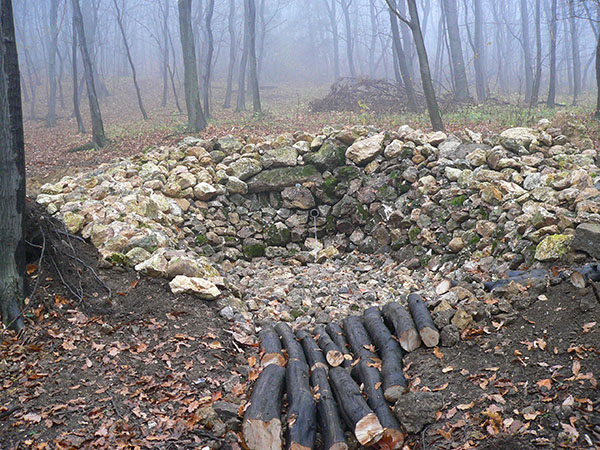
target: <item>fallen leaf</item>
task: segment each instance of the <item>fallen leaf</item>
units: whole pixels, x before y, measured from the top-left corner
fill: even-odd
[[[581,368],[581,364],[579,360],[575,360],[573,363],[572,367],[572,371],[575,376],[577,376],[579,373]]]
[[[25,414],[23,417],[24,420],[29,422],[38,423],[42,420],[41,415],[34,413],[27,413],[29,414]]]
[[[525,420],[532,421],[536,419],[541,413],[541,412],[536,411],[532,413],[524,413],[523,416]]]
[[[447,382],[437,387],[432,389],[433,392],[441,391],[446,389],[449,385],[449,383]]]
[[[26,271],[27,275],[30,275],[37,271],[38,267],[37,265],[33,264],[28,264],[26,267]]]
[[[585,323],[582,327],[583,329],[583,333],[585,334],[589,332],[589,331],[598,323],[594,321],[594,322]]]
[[[448,373],[454,370],[455,369],[451,366],[447,366],[442,369],[442,373]]]
[[[548,388],[546,389],[550,390],[552,385],[552,380],[550,379],[541,379],[536,383],[540,388],[543,387]]]
[[[444,354],[440,351],[438,347],[435,347],[433,351],[434,355],[439,359],[442,359],[444,356]]]
[[[474,400],[473,402],[466,404],[460,404],[456,406],[457,409],[462,410],[467,410],[473,408],[473,407],[475,404]]]

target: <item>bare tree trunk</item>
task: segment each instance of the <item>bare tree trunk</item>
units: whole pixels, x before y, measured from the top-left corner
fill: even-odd
[[[198,132],[204,129],[207,124],[200,102],[199,96],[198,79],[194,39],[191,20],[191,0],[178,0],[179,15],[180,33],[184,63],[184,79],[186,104],[188,116],[188,127],[190,131]]]
[[[166,107],[167,103],[168,95],[168,86],[169,74],[168,70],[169,62],[169,39],[168,35],[169,31],[168,27],[168,23],[170,7],[168,0],[163,4],[162,0],[160,0],[160,7],[163,13],[163,22],[162,26],[163,36],[163,59],[162,66],[163,86],[163,90],[161,102],[161,107]]]
[[[57,83],[59,93],[59,97],[61,110],[65,110],[64,96],[63,87],[64,65],[64,59],[59,49],[57,47],[57,55],[59,59],[59,71]]]
[[[581,68],[580,53],[578,38],[578,32],[575,13],[574,1],[568,1],[569,19],[570,32],[571,36],[573,72],[573,105],[577,104],[578,99],[581,89]]]
[[[246,20],[247,14],[247,2],[244,0],[244,24],[243,31],[244,29],[243,49],[240,64],[240,71],[238,79],[238,85],[237,102],[236,111],[238,112],[246,110],[245,98],[246,88],[246,71],[248,64],[249,48],[248,50],[249,42],[249,38],[248,21]]]
[[[0,311],[3,323],[8,327],[18,331],[25,327],[24,320],[20,308],[25,296],[25,254],[24,231],[25,190],[25,162],[20,80],[12,6],[11,0],[2,0],[0,8],[0,215],[3,225],[0,229]]]
[[[525,103],[530,105],[533,85],[533,68],[531,55],[529,31],[529,20],[527,4],[527,0],[520,0],[521,26],[521,37],[524,56],[525,68]]]
[[[535,20],[536,42],[536,68],[530,104],[531,108],[537,105],[539,98],[539,92],[541,83],[542,69],[542,51],[541,28],[541,0],[536,0],[535,7]]]
[[[351,25],[349,7],[353,0],[342,0],[341,5],[343,12],[345,24],[346,34],[346,45],[348,62],[350,73],[353,78],[356,78],[357,73],[355,68],[353,54],[353,45]]]
[[[248,4],[247,16],[248,24],[249,61],[250,75],[250,85],[252,93],[253,103],[253,109],[254,113],[261,113],[261,105],[257,69],[256,46],[256,9],[255,0],[246,0]]]
[[[418,109],[416,100],[416,96],[411,76],[406,60],[406,56],[401,44],[397,18],[391,8],[389,8],[390,21],[392,32],[393,46],[399,71],[402,78],[404,89],[405,89],[410,110],[415,111]],[[396,9],[396,0],[390,0],[392,8]]]
[[[103,147],[108,142],[106,138],[99,105],[94,82],[92,62],[88,51],[83,24],[83,19],[80,7],[79,0],[72,0],[73,10],[74,17],[73,17],[79,38],[80,48],[82,55],[90,109],[92,124],[93,143],[98,147]]]
[[[210,88],[211,76],[212,62],[214,50],[214,39],[212,29],[212,20],[214,9],[214,0],[208,0],[206,8],[205,20],[207,39],[207,50],[204,74],[203,87],[204,113],[207,118],[211,117],[210,98]]]
[[[596,60],[595,64],[596,72],[596,77],[597,99],[596,110],[594,116],[596,120],[600,120],[600,33],[599,33],[597,42],[596,47]],[[557,0],[552,0],[555,1]]]
[[[551,13],[550,38],[550,67],[549,90],[547,102],[547,106],[554,109],[556,101],[556,54],[557,20],[557,0],[552,0]]]
[[[56,57],[58,32],[57,28],[58,8],[58,0],[51,0],[50,5],[49,28],[50,40],[49,38],[48,57],[48,71],[49,85],[48,108],[46,119],[46,126],[51,128],[56,126],[56,95],[57,91],[56,68]]]
[[[443,0],[442,4],[444,9],[450,48],[453,71],[455,91],[455,100],[460,101],[467,101],[469,98],[468,84],[461,43],[460,32],[458,26],[458,16],[456,0]]]
[[[369,52],[368,61],[369,66],[368,68],[370,77],[375,79],[376,75],[375,58],[376,54],[377,34],[377,17],[375,4],[375,0],[370,0],[369,3],[370,18],[371,30],[371,36]]]
[[[78,80],[77,57],[77,45],[78,47],[77,31],[75,21],[73,21],[73,25],[72,30],[73,34],[72,51],[72,69],[73,91],[73,101],[74,115],[77,121],[79,133],[86,133],[82,118],[80,110],[80,106],[79,85]]]
[[[135,87],[138,103],[141,112],[144,120],[148,120],[148,117],[143,105],[140,89],[138,84],[136,70],[134,65],[126,35],[123,24],[123,18],[124,10],[120,10],[116,0],[112,0],[115,8],[118,26],[122,36],[126,52],[127,57],[132,73],[133,82]]]
[[[473,0],[474,16],[474,39],[475,53],[474,57],[475,79],[477,98],[480,103],[485,102],[487,96],[486,92],[485,75],[486,62],[483,32],[483,21],[481,0]]]
[[[334,66],[334,80],[338,80],[340,77],[339,48],[339,39],[337,23],[336,12],[336,0],[331,0],[331,6],[329,6],[329,0],[323,0],[327,9],[330,21],[331,30],[332,36],[333,50]]]
[[[230,46],[228,70],[227,81],[226,96],[225,94],[224,108],[231,108],[231,102],[233,81],[233,77],[236,59],[236,46],[235,23],[235,0],[230,0],[229,16],[228,21],[228,28],[230,40]]]

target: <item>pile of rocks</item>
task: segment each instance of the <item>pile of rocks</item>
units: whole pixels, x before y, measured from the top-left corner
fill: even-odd
[[[598,153],[594,148],[577,148],[547,121],[541,121],[536,128],[513,128],[487,138],[467,130],[459,136],[425,132],[404,126],[392,133],[361,126],[345,129],[325,128],[319,136],[301,132],[261,140],[232,137],[209,140],[187,137],[178,146],[154,148],[136,157],[101,166],[98,170],[43,186],[36,200],[64,221],[68,230],[91,240],[107,263],[129,265],[151,276],[169,277],[174,292],[190,291],[208,299],[216,298],[224,286],[237,293],[239,289],[220,276],[216,262],[232,274],[239,272],[236,282],[242,282],[248,269],[242,261],[257,257],[288,258],[299,264],[327,261],[356,250],[365,254],[381,254],[401,262],[408,280],[413,270],[460,271],[452,277],[461,280],[460,272],[499,271],[534,262],[586,256],[578,250],[600,257],[600,203]],[[386,296],[384,289],[376,294]]]

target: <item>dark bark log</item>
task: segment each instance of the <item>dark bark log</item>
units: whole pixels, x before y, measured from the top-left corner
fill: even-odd
[[[231,100],[233,87],[233,76],[236,59],[236,46],[235,23],[235,0],[230,0],[230,6],[228,22],[228,29],[230,41],[229,62],[228,67],[227,84],[224,104],[224,108],[231,108]]]
[[[261,113],[261,107],[260,94],[257,69],[256,44],[256,9],[255,0],[244,0],[248,2],[248,14],[247,18],[248,22],[248,34],[249,56],[248,64],[249,64],[250,77],[249,81],[253,100],[253,109],[254,113],[259,114]]]
[[[286,433],[286,448],[293,450],[308,450],[313,448],[316,435],[316,405],[310,388],[309,379],[309,368],[306,362],[296,359],[289,361],[286,368],[286,375],[287,397],[289,405],[288,409]]]
[[[324,450],[347,450],[348,446],[346,442],[344,430],[337,406],[331,389],[327,375],[327,371],[321,367],[316,367],[312,370],[311,377],[311,381],[317,402],[320,432],[324,443]]]
[[[118,26],[121,34],[126,52],[126,55],[132,72],[132,76],[134,85],[136,92],[138,103],[138,105],[144,119],[144,120],[148,120],[148,116],[144,108],[140,89],[138,84],[136,71],[134,63],[131,54],[130,49],[125,31],[123,24],[123,17],[124,11],[120,10],[116,0],[112,0],[114,5],[116,13]]]
[[[321,325],[316,327],[313,332],[315,336],[327,362],[331,367],[335,367],[339,366],[343,364],[345,360],[344,355],[340,349],[335,343],[326,331],[325,327]]]
[[[413,320],[404,307],[397,303],[392,302],[385,305],[382,310],[384,316],[387,323],[393,327],[396,336],[399,340],[400,344],[404,350],[409,352],[418,348],[421,342]]]
[[[77,44],[78,46],[77,32],[75,22],[73,22],[73,26],[72,61],[72,71],[73,93],[73,99],[74,115],[77,121],[79,133],[85,133],[85,129],[82,118],[80,110],[80,106],[79,85],[78,80],[77,57]]]
[[[24,319],[20,309],[25,296],[25,253],[24,230],[25,188],[25,162],[20,77],[13,16],[12,1],[2,0],[0,8],[0,217],[2,217],[2,226],[0,230],[0,312],[4,325],[18,332],[25,327]]]
[[[188,117],[188,127],[190,131],[197,132],[203,130],[207,125],[199,99],[198,78],[194,40],[191,19],[191,0],[178,0],[179,15],[180,33],[184,62],[185,94]]]
[[[261,364],[263,367],[271,364],[275,364],[281,366],[285,366],[285,358],[282,351],[281,342],[279,336],[272,325],[267,325],[263,327],[259,333],[259,337],[261,345],[260,349],[261,359]]]
[[[214,40],[212,28],[212,18],[214,10],[214,0],[208,0],[205,17],[205,27],[207,35],[207,51],[205,65],[203,87],[204,111],[205,115],[207,118],[211,117],[210,98],[210,86],[211,80],[212,62],[214,50]]]
[[[264,368],[254,386],[249,405],[244,415],[242,427],[245,444],[251,450],[282,450],[281,433],[281,411],[286,369],[274,364],[272,364]]]
[[[46,127],[56,127],[56,95],[57,91],[56,68],[57,41],[58,35],[57,23],[58,15],[58,0],[51,0],[50,4],[49,27],[48,66],[49,95],[48,98],[48,110],[46,118]]]
[[[426,304],[422,299],[420,295],[414,293],[409,295],[407,300],[409,309],[422,341],[427,347],[433,347],[438,346],[440,334],[432,319]]]
[[[379,371],[376,367],[372,367],[366,360],[361,360],[356,367],[360,379],[363,385],[363,390],[366,395],[369,406],[375,413],[384,431],[383,435],[377,443],[380,448],[389,449],[400,449],[404,441],[404,435],[399,424],[384,396],[382,388],[381,376]]]
[[[322,351],[317,344],[314,338],[311,334],[304,330],[301,330],[296,333],[297,338],[301,343],[311,371],[313,371],[317,368],[322,368],[328,371],[328,366]]]
[[[383,437],[384,430],[375,413],[370,409],[361,392],[359,387],[345,369],[339,367],[330,369],[329,374],[332,388],[343,417],[361,445],[369,446],[374,444]]]
[[[85,76],[92,123],[92,127],[93,143],[98,147],[102,147],[108,143],[108,141],[105,135],[104,128],[94,81],[92,61],[87,46],[83,23],[83,18],[78,0],[72,0],[74,17],[73,18],[77,31],[80,49],[84,67],[84,76]]]
[[[275,326],[275,330],[276,330],[280,337],[287,354],[288,363],[294,360],[299,360],[306,363],[306,359],[301,345],[297,340],[292,330],[287,323],[281,322]]]
[[[557,0],[552,0],[551,12],[550,35],[550,69],[549,88],[547,102],[547,106],[554,109],[556,101],[556,54],[557,20]]]
[[[345,367],[350,367],[352,362],[353,358],[351,354],[348,349],[348,344],[344,335],[342,328],[336,323],[332,322],[326,326],[326,331],[343,354],[344,356],[344,362],[341,364]]]
[[[382,360],[382,365],[381,374],[383,381],[383,386],[384,398],[394,404],[407,389],[407,382],[402,369],[402,360],[404,353],[400,345],[393,337],[383,320],[378,307],[371,307],[364,311],[363,318],[363,323],[375,345],[378,352]]]
[[[453,67],[453,71],[455,90],[455,100],[460,101],[465,101],[469,99],[468,85],[466,71],[462,49],[460,33],[458,25],[458,9],[456,0],[443,0],[442,3],[444,10],[448,36],[450,46],[451,60]]]
[[[380,364],[380,361],[375,352],[375,347],[372,343],[368,334],[361,321],[359,316],[351,315],[344,319],[343,326],[345,334],[356,359],[360,359],[369,363]]]

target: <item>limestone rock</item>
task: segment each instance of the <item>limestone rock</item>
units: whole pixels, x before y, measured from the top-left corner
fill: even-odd
[[[197,184],[194,188],[194,197],[198,200],[204,201],[208,201],[215,197],[218,191],[209,183],[202,182]]]
[[[73,234],[79,232],[82,228],[85,221],[85,218],[80,214],[68,211],[64,214],[63,219],[68,231]]]
[[[383,143],[385,135],[382,133],[357,141],[346,150],[345,157],[358,165],[365,165],[371,161],[377,156],[383,152]]]
[[[418,433],[427,425],[436,422],[436,414],[443,406],[443,397],[441,393],[437,392],[407,392],[401,396],[394,406],[394,412],[399,421],[409,433]]]
[[[584,223],[577,226],[572,243],[572,247],[573,249],[585,252],[595,258],[600,259],[600,224],[594,223]]]
[[[232,171],[234,176],[243,181],[244,181],[261,172],[262,170],[262,166],[258,160],[251,158],[240,158],[229,165]]]
[[[337,167],[345,164],[345,147],[335,144],[333,141],[329,140],[322,144],[318,151],[304,155],[303,158],[306,163],[313,166],[322,171],[335,169]]]
[[[286,146],[283,147],[266,151],[264,155],[262,155],[261,160],[262,164],[264,168],[274,168],[292,166],[297,166],[298,151],[294,147]]]
[[[167,272],[168,262],[165,256],[165,250],[159,250],[153,254],[150,258],[135,266],[135,270],[146,274],[149,276],[158,278],[166,276]]]
[[[530,128],[520,127],[508,129],[500,133],[500,144],[507,149],[517,153],[521,147],[528,149],[532,143],[536,142],[540,133],[536,130]]]
[[[189,277],[182,275],[177,275],[169,284],[169,285],[173,294],[186,293],[193,294],[202,299],[209,300],[215,300],[221,295],[220,290],[211,282],[202,278],[193,277]]]
[[[282,192],[283,206],[287,208],[307,210],[315,207],[315,200],[309,189],[300,185],[285,188]]]
[[[321,180],[321,175],[315,167],[310,165],[264,170],[247,181],[249,192],[258,192],[279,191],[286,187],[309,181],[317,181]]]
[[[546,237],[537,245],[535,253],[535,259],[539,261],[547,261],[559,259],[566,255],[570,249],[570,245],[573,239],[573,236],[569,235],[554,234]]]

